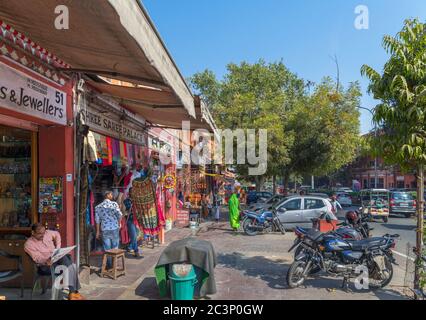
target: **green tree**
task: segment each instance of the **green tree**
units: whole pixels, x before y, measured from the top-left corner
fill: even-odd
[[[381,100],[375,109],[374,120],[380,127],[380,133],[378,139],[372,139],[372,143],[376,153],[381,155],[389,164],[398,164],[404,169],[417,168],[417,218],[418,222],[416,246],[417,258],[415,274],[415,288],[419,288],[421,284],[420,269],[423,239],[424,175],[424,165],[426,161],[426,123],[425,119],[426,109],[426,24],[421,22],[417,19],[405,20],[403,29],[394,37],[388,36],[383,37],[383,47],[390,56],[384,67],[382,75],[365,64],[360,71],[370,79],[369,91],[374,94],[374,98]]]
[[[288,110],[292,108],[294,101],[304,94],[304,82],[288,70],[282,62],[268,63],[260,60],[253,64],[245,62],[238,64],[228,64],[227,73],[221,81],[217,80],[214,74],[208,70],[194,75],[190,80],[193,87],[209,105],[218,127],[222,129],[268,129],[268,167],[266,176],[248,177],[248,171],[249,165],[236,165],[239,175],[257,183],[257,188],[262,187],[265,177],[278,175],[280,167],[290,161],[288,151],[293,138],[286,135],[283,126],[288,115]]]
[[[359,99],[361,95],[358,83],[351,83],[346,91],[340,86],[336,89],[336,85],[330,78],[326,78],[316,86],[313,94],[303,99],[300,99],[291,113],[289,120],[286,125],[286,131],[295,137],[290,150],[291,160],[283,169],[284,184],[286,184],[290,174],[325,176],[333,173],[350,162],[355,158],[360,139],[359,134],[359,112],[357,108],[360,103]]]

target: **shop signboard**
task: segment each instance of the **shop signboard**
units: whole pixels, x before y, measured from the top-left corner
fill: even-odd
[[[129,123],[124,124],[120,121],[119,117],[111,114],[106,115],[98,111],[93,108],[87,108],[86,112],[82,112],[84,124],[88,125],[90,129],[101,134],[131,143],[143,146],[147,146],[145,141],[146,135],[142,129],[139,129]]]
[[[0,106],[7,109],[20,113],[28,115],[58,124],[65,125],[67,120],[66,111],[67,94],[65,92],[47,84],[49,80],[42,82],[22,72],[12,68],[0,61]]]
[[[189,225],[189,209],[182,208],[178,208],[177,210],[176,219],[176,223],[175,221],[176,226],[181,227],[185,227]]]

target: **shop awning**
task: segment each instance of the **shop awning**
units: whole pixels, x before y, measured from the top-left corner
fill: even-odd
[[[170,122],[165,117],[173,118],[172,113],[178,112],[195,118],[194,98],[146,12],[138,0],[102,0],[80,1],[46,0],[18,1],[0,0],[0,21],[10,25],[27,36],[38,45],[53,53],[70,66],[70,70],[83,73],[108,77],[162,89],[162,91],[152,92],[142,101],[148,104],[155,101],[155,106],[167,105],[177,109],[172,111],[164,111],[155,117],[157,123],[166,125]],[[60,15],[55,13],[55,8],[64,4],[69,9],[69,29],[63,30],[55,29],[55,19]],[[133,90],[125,89],[127,95],[134,96]],[[137,95],[148,92],[141,89]],[[113,95],[117,92],[108,92]]]
[[[205,129],[216,134],[216,128],[212,117],[206,105],[196,96],[194,100],[195,104],[195,110],[196,118],[189,116],[185,109],[182,108],[180,103],[176,101],[174,95],[169,91],[147,87],[134,87],[126,85],[119,85],[107,83],[99,79],[95,81],[91,79],[86,79],[87,83],[93,88],[97,90],[104,95],[110,96],[124,105],[131,111],[141,116],[153,125],[166,128],[182,129],[182,121],[190,121],[190,130],[199,129]]]

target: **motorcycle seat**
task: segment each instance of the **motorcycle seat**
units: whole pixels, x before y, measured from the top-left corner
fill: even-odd
[[[353,250],[358,251],[362,251],[366,249],[374,247],[378,247],[386,244],[387,240],[385,238],[381,237],[372,237],[374,238],[370,238],[356,241],[348,241],[348,242]]]
[[[309,229],[306,234],[305,236],[311,240],[316,241],[323,235],[323,233],[315,229]]]

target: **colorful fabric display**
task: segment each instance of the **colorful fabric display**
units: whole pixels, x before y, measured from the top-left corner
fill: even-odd
[[[157,209],[156,196],[154,186],[150,179],[147,178],[143,180],[139,179],[133,180],[132,185],[133,183],[132,195],[133,211],[139,226],[142,226],[144,234],[152,236],[158,235],[160,230],[161,226],[159,222],[159,217]]]
[[[112,138],[108,137],[106,137],[107,149],[107,160],[106,165],[108,166],[112,166],[113,162],[113,153]]]

